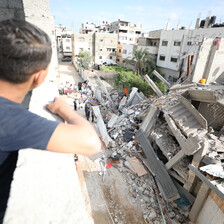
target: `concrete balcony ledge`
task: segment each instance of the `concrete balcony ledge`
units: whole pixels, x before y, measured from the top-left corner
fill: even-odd
[[[55,153],[44,150],[23,149],[20,150],[16,168],[11,186],[10,195],[6,212],[3,223],[6,224],[16,224],[20,223],[25,224],[47,224],[52,223],[56,224],[67,223],[71,224],[78,223],[93,223],[87,213],[78,178],[72,154]],[[43,106],[54,98],[58,93],[55,83],[47,82],[33,92],[30,104],[30,110],[51,120],[58,119],[57,117],[50,114]]]

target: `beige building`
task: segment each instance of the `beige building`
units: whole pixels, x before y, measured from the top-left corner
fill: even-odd
[[[146,49],[149,53],[152,58],[152,59],[156,60],[157,58],[158,53],[159,49],[160,38],[161,34],[161,30],[154,30],[156,31],[152,31],[146,34],[143,34],[142,37],[138,38],[138,42],[137,49]]]
[[[92,33],[91,32],[87,34],[73,34],[72,40],[73,42],[73,55],[74,57],[78,56],[81,51],[88,51],[92,54],[93,58],[93,63],[95,64],[99,64],[103,62],[104,60],[108,59],[112,60],[116,62],[117,40],[117,34],[104,33],[100,33],[96,32]]]
[[[102,62],[107,59],[109,59],[115,61],[116,61],[117,40],[118,37],[117,34],[103,33],[94,33],[93,36],[93,40],[94,44],[93,47],[93,51],[94,63],[97,64]]]
[[[72,37],[72,44],[73,52],[73,56],[78,56],[81,51],[90,51],[93,56],[93,33],[89,33],[87,34],[73,34]]]
[[[118,34],[118,40],[120,43],[121,44],[136,44],[139,37],[141,37],[142,27],[142,25],[139,26],[135,24],[131,24],[130,22],[118,20],[119,21],[112,22],[109,27],[109,31],[110,33],[114,33]]]

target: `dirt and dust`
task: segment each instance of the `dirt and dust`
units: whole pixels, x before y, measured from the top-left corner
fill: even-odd
[[[103,182],[102,176],[99,175],[99,171],[93,162],[87,158],[81,157],[80,156],[78,164],[78,169],[77,169],[83,194],[85,199],[87,210],[89,214],[93,219],[95,224],[109,224],[113,223],[126,224],[146,223],[143,217],[144,213],[142,207],[137,205],[135,199],[129,191],[128,187],[121,173],[117,169],[112,167],[106,171],[105,179]],[[90,173],[89,168],[91,171]]]

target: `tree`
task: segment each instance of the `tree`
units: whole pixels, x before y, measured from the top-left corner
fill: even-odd
[[[134,66],[135,66],[138,75],[139,73],[141,76],[145,74],[148,68],[152,65],[154,65],[154,61],[153,60],[150,56],[150,55],[147,49],[143,49],[143,48],[140,49],[134,48],[132,54],[133,56],[130,58],[126,59],[126,63],[130,64]]]
[[[89,69],[92,62],[92,57],[90,52],[86,51],[83,51],[79,53],[79,55],[78,62],[81,64],[79,65],[85,69]]]

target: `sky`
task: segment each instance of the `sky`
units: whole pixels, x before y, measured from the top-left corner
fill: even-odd
[[[187,28],[191,25],[194,28],[196,20],[199,15],[201,19],[205,19],[208,16],[217,16],[216,22],[224,22],[224,0],[148,0],[77,0],[50,0],[50,7],[51,15],[55,17],[55,25],[61,24],[65,26],[69,29],[73,28],[75,33],[78,33],[82,23],[89,22],[89,23],[102,24],[103,21],[113,22],[118,20],[118,19],[127,21],[138,25],[142,24],[142,31],[145,32],[166,28],[165,27],[168,20],[170,24],[170,29],[172,28],[176,29],[178,24]]]

